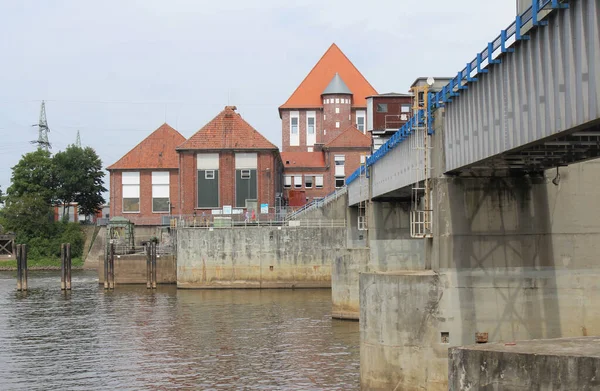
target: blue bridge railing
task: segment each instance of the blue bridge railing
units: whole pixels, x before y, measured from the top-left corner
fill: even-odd
[[[433,134],[433,112],[435,108],[443,107],[445,103],[452,102],[452,98],[459,96],[460,92],[468,88],[468,83],[476,82],[478,74],[488,73],[487,67],[492,64],[497,64],[501,62],[501,54],[515,51],[510,46],[517,41],[530,39],[528,35],[522,35],[521,31],[523,26],[531,20],[533,26],[540,26],[545,25],[549,22],[538,20],[538,13],[546,8],[550,10],[568,8],[564,0],[532,0],[532,6],[516,17],[515,21],[499,34],[497,38],[490,42],[484,50],[476,55],[475,59],[470,62],[445,86],[438,93],[428,93],[428,100],[427,115],[429,134]],[[367,169],[374,164],[400,143],[407,139],[417,126],[423,126],[424,116],[424,110],[420,110],[403,126],[366,161],[366,167],[362,166],[346,179],[346,185],[350,184],[360,176]]]

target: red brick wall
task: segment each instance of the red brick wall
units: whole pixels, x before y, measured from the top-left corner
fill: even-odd
[[[258,206],[261,203],[269,203],[270,208],[274,206],[275,194],[280,188],[280,175],[281,169],[277,152],[269,151],[260,151],[258,154],[258,165],[257,169],[258,181],[257,187],[258,191]],[[196,156],[196,152],[180,152],[182,200],[181,205],[182,214],[187,215],[192,215],[196,209],[197,197],[197,179]],[[219,206],[228,205],[235,206],[235,153],[232,151],[221,151],[219,158]],[[209,210],[213,208],[208,208],[204,210]]]
[[[323,114],[327,117],[323,122],[323,128],[326,132],[323,136],[323,143],[325,144],[334,139],[351,125],[353,124],[352,110],[351,103],[332,103],[328,103],[323,105]],[[343,99],[348,99],[352,100],[350,95],[327,95],[323,98],[331,100],[340,99],[340,102]],[[340,123],[339,128],[336,128],[336,122]],[[336,108],[339,108],[339,113],[336,113]]]
[[[145,169],[143,170],[127,170],[130,171],[136,171],[140,172],[140,209],[139,213],[124,213],[122,207],[122,170],[114,170],[110,172],[110,217],[122,216],[139,225],[161,225],[161,215],[166,215],[169,213],[152,213],[152,171],[166,171],[158,169]],[[177,169],[169,170],[170,174],[170,200],[172,208],[171,214],[178,214],[179,197],[178,186],[178,181],[179,175]]]

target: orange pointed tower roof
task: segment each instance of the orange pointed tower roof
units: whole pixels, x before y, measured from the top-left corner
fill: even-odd
[[[107,170],[130,169],[155,169],[159,168],[166,169],[178,169],[178,156],[175,148],[184,141],[185,137],[172,127],[165,123],[153,132],[136,146],[115,163],[108,167]]]
[[[211,150],[234,149],[265,150],[277,150],[277,147],[269,141],[261,134],[242,118],[240,114],[236,112],[236,106],[226,106],[216,117],[204,126],[186,141],[177,147],[177,150]]]
[[[376,91],[349,59],[345,55],[334,42],[329,48],[285,103],[279,109],[304,108],[322,107],[322,94],[337,73],[345,83],[353,95],[353,106],[366,107],[366,97],[372,95],[377,95]]]

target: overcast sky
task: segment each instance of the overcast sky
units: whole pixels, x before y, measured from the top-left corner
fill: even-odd
[[[76,141],[76,131],[80,130],[82,143],[96,149],[106,168],[166,121],[188,138],[228,104],[235,105],[246,120],[276,145],[281,146],[281,124],[277,111],[331,44],[335,42],[378,92],[405,92],[418,76],[455,76],[458,71],[514,20],[515,0],[379,0],[215,1],[191,0],[106,0],[100,1],[72,0],[0,0],[0,186],[4,192],[10,184],[11,169],[23,154],[36,149],[29,141],[37,139],[37,128],[30,126],[38,121],[41,100],[45,100],[53,153]]]

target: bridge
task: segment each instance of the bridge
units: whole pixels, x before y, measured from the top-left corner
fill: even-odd
[[[413,117],[346,180],[345,204],[333,199],[325,208],[343,207],[349,223],[347,252],[337,258],[332,270],[333,316],[360,319],[361,339],[361,385],[363,389],[447,389],[448,347],[479,343],[600,334],[600,313],[595,305],[600,299],[600,220],[596,201],[600,192],[600,155],[600,2],[596,0],[532,0],[531,5],[493,39],[445,85],[438,86],[435,80],[413,85]]]
[[[415,105],[415,115],[358,170],[347,179],[350,206],[369,200],[421,198],[427,186],[414,184],[442,175],[536,175],[549,168],[559,167],[598,157],[600,153],[600,54],[598,6],[597,1],[580,1],[538,0],[493,40],[446,85],[438,91],[426,91],[425,104]],[[426,211],[430,206],[414,204],[413,210]]]

